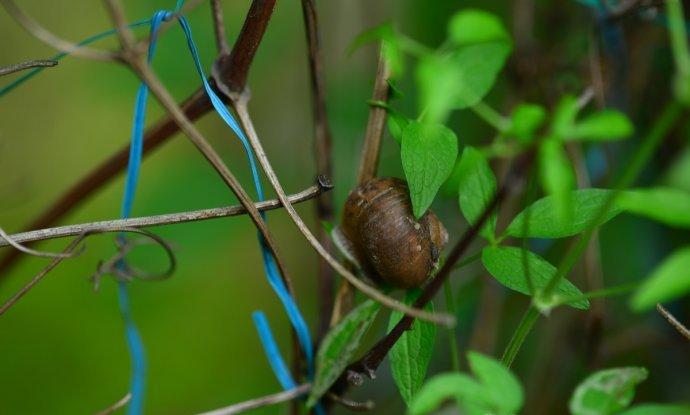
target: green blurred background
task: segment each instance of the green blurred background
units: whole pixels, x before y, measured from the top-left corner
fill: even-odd
[[[290,344],[287,320],[264,277],[254,228],[246,218],[240,217],[156,228],[156,232],[175,245],[179,267],[173,278],[162,282],[132,282],[130,291],[133,312],[145,342],[149,364],[146,409],[150,414],[187,414],[211,409],[279,390],[250,319],[253,310],[265,310],[285,355]],[[65,261],[0,320],[0,414],[79,414],[96,412],[121,398],[128,388],[129,364],[113,279],[105,279],[96,293],[88,279],[100,261],[115,253],[111,235],[89,238],[87,251],[77,259]],[[522,85],[514,75],[521,62],[517,57],[488,100],[506,113],[519,97],[550,105],[562,91],[579,92],[583,86],[594,22],[588,9],[574,2],[521,0],[492,2],[439,0],[331,1],[317,1],[321,24],[329,112],[334,139],[336,206],[340,206],[353,184],[375,70],[375,48],[369,46],[349,57],[346,49],[356,34],[391,18],[402,31],[433,47],[443,41],[447,16],[462,7],[484,7],[505,17],[508,27],[520,29],[520,12],[535,7],[534,41],[543,55],[546,87]],[[0,224],[7,232],[17,232],[80,177],[128,142],[138,79],[122,66],[69,58],[0,99]],[[688,345],[656,315],[631,315],[622,296],[584,313],[561,309],[539,323],[514,368],[527,387],[529,402],[525,413],[564,413],[567,395],[590,368],[639,364],[650,368],[651,378],[638,389],[641,401],[675,401],[690,398],[690,356]],[[314,183],[311,105],[301,7],[299,0],[280,0],[250,72],[251,113],[273,164],[288,193],[299,191]],[[235,204],[236,200],[189,142],[180,134],[149,156],[143,165],[133,215],[148,215]],[[499,355],[528,302],[525,297],[504,291],[476,268],[455,277],[460,317],[457,336],[464,351],[469,347]],[[688,241],[687,234],[664,229],[645,221],[623,216],[605,227],[601,237],[604,281],[607,286],[640,279],[672,248]],[[630,108],[639,131],[667,96],[670,65],[663,28],[635,21],[631,42],[646,35],[643,46],[632,43]],[[101,2],[85,1],[67,2],[27,0],[19,4],[31,16],[62,37],[77,41],[111,26]],[[269,214],[271,227],[294,279],[301,308],[312,328],[316,324],[315,256],[282,211]],[[153,67],[179,101],[199,86],[199,81],[180,31],[174,27],[161,38]],[[687,128],[683,125],[664,148],[644,181],[688,186]],[[56,53],[23,31],[6,13],[0,12],[0,66]],[[234,135],[211,113],[196,123],[247,188],[251,185],[246,159]],[[73,211],[63,222],[74,223],[117,217],[124,183],[121,176]],[[376,413],[400,413],[404,410],[385,366],[376,380],[354,394],[378,402]],[[207,72],[216,54],[207,1],[188,15]],[[46,264],[46,260],[27,257],[0,280],[1,298],[6,299]],[[456,114],[451,123],[463,143],[488,141],[490,130],[469,113]],[[232,42],[242,23],[250,1],[223,1],[229,38]],[[130,20],[147,17],[160,8],[172,8],[173,0],[123,1]],[[464,226],[454,200],[440,199],[435,206],[456,239]],[[381,174],[403,177],[395,144],[387,138],[381,160]],[[164,256],[153,246],[134,255],[136,263],[153,270],[165,268]],[[446,334],[440,331],[431,373],[449,369]],[[411,115],[415,112],[412,76],[409,69],[400,84],[409,96],[399,105]],[[297,208],[315,229],[312,202]],[[65,240],[40,243],[40,250],[62,250]],[[672,305],[675,313],[689,321],[688,302]],[[163,114],[152,98],[148,116],[149,124]],[[385,320],[372,329],[371,342],[383,332]],[[254,413],[283,413],[284,406],[261,409]],[[624,160],[628,147],[613,148],[613,155]],[[589,336],[592,324],[602,324],[598,336]],[[549,253],[556,256],[566,245],[556,244]],[[105,40],[98,47],[115,47],[115,40]],[[582,339],[597,338],[594,350]],[[575,283],[586,288],[580,275]],[[14,78],[0,78],[0,86]],[[487,307],[477,310],[480,298]]]

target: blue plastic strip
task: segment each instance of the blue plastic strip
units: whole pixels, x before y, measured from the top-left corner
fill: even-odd
[[[131,399],[128,406],[128,415],[139,415],[143,413],[143,408],[146,380],[146,360],[143,342],[131,315],[127,287],[127,282],[121,280],[118,284],[118,297],[120,310],[125,326],[126,337],[129,350],[132,367],[130,386]],[[130,150],[124,194],[121,209],[121,217],[125,218],[130,216],[137,185],[141,163],[143,146],[143,137],[148,91],[146,84],[142,82],[137,91],[131,136]],[[159,11],[154,14],[150,21],[150,27],[151,39],[149,45],[147,59],[150,63],[154,55],[157,42],[157,32],[163,22],[171,17],[172,13]],[[120,235],[119,239],[124,239],[124,235]],[[124,267],[124,261],[119,265]]]
[[[257,311],[252,314],[253,320],[258,333],[268,361],[275,375],[282,387],[286,390],[295,388],[296,385],[284,360],[278,348],[267,320],[263,312]]]

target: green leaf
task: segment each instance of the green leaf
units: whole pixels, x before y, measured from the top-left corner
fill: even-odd
[[[399,112],[396,111],[391,108],[388,108],[387,126],[389,131],[391,135],[394,139],[399,145],[402,143],[402,135],[404,130],[407,126],[412,120],[411,120]]]
[[[518,138],[520,142],[527,143],[532,142],[534,139],[537,131],[543,124],[546,118],[546,110],[541,106],[533,104],[528,104],[524,103],[517,106],[513,112],[511,118],[511,127],[508,131],[507,134]]]
[[[638,289],[632,299],[631,304],[632,308],[637,311],[643,311],[652,308],[657,303],[663,303],[680,297],[686,294],[690,293],[690,245],[676,251],[668,257],[658,266]]]
[[[389,354],[393,378],[401,395],[408,406],[411,404],[414,396],[423,384],[429,362],[432,356],[436,332],[436,328],[434,324],[416,319],[413,323],[411,329],[404,332],[401,337],[394,345]],[[389,332],[402,318],[403,314],[394,310],[391,314],[388,328]],[[405,303],[409,305],[419,296],[420,290],[409,290],[406,295]],[[431,302],[424,308],[428,311],[433,311],[433,306]]]
[[[649,189],[642,189],[623,192],[618,198],[616,204],[625,210],[631,213],[647,217],[670,226],[690,228],[690,195],[687,191],[669,188],[651,188]]]
[[[477,9],[465,9],[452,16],[449,22],[448,29],[449,39],[456,45],[463,45],[500,40],[505,41],[510,41],[510,37],[499,17],[493,14]]]
[[[575,176],[571,165],[561,143],[553,138],[544,140],[539,148],[539,167],[540,179],[543,187],[547,194],[553,196],[555,211],[555,217],[560,223],[564,224],[573,219],[573,208],[571,200],[571,191],[575,184]]]
[[[690,415],[690,406],[667,404],[641,404],[643,405],[638,405],[617,414],[618,415]]]
[[[459,181],[458,184],[459,202],[461,210],[463,214],[470,224],[476,223],[480,218],[482,214],[492,201],[496,192],[496,179],[490,167],[488,162],[481,152],[472,147],[465,147],[461,155],[458,176]],[[495,240],[496,215],[494,211],[480,231],[481,235],[491,241]]]
[[[440,124],[426,124],[414,121],[409,123],[403,131],[401,149],[402,164],[409,187],[414,216],[419,219],[426,211],[433,201],[436,194],[440,187],[450,174],[453,168],[458,152],[457,138],[451,130]]]
[[[539,294],[548,284],[557,271],[555,267],[537,254],[515,247],[487,247],[482,250],[482,262],[490,274],[506,287],[527,295]],[[546,299],[547,303],[562,298],[580,297],[583,293],[567,279],[562,278],[556,287],[553,299]],[[567,303],[573,307],[579,309],[589,309],[589,302],[586,298]],[[530,292],[530,281],[534,292]]]
[[[563,138],[575,140],[584,140],[599,141],[616,140],[626,138],[633,134],[634,127],[628,118],[622,113],[618,111],[609,109],[597,112],[576,123],[568,134]]]
[[[599,214],[608,199],[612,194],[611,190],[590,188],[573,191],[570,196],[572,211],[572,221],[562,222],[557,218],[554,196],[549,196],[539,199],[516,216],[505,231],[506,235],[514,237],[547,238],[561,238],[575,235],[584,231]],[[614,204],[610,207],[606,216],[597,225],[601,225],[619,214],[622,209]]]
[[[622,368],[616,368],[599,371],[589,376],[576,388],[569,403],[569,408],[572,415],[608,415],[616,413],[626,408],[631,402],[634,396],[635,386],[647,378],[648,373],[645,368],[635,367],[626,367]]]
[[[503,66],[511,50],[510,42],[488,42],[460,47],[447,55],[432,55],[422,58],[417,67],[416,77],[419,89],[419,95],[420,109],[428,122],[442,122],[452,109],[460,109],[475,105],[487,94],[495,82],[497,75]]]
[[[307,407],[313,407],[337,379],[350,361],[351,358],[358,348],[361,339],[375,318],[380,308],[380,304],[372,300],[367,300],[351,311],[338,325],[331,329],[324,339],[316,357],[316,373],[312,388],[307,403]]]
[[[419,415],[428,414],[434,411],[444,402],[453,399],[459,404],[483,407],[489,406],[491,401],[484,386],[468,375],[460,373],[446,373],[437,375],[427,381],[419,391],[408,408],[408,414],[413,415]],[[476,412],[480,414],[483,412]]]
[[[392,22],[388,22],[369,29],[357,36],[348,49],[348,54],[351,54],[365,44],[381,41],[381,52],[384,58],[388,62],[392,75],[396,76],[401,74],[403,70],[403,56],[399,44],[399,40]]]
[[[494,406],[498,408],[503,412],[511,414],[515,413],[522,407],[524,400],[523,390],[520,381],[501,363],[491,358],[476,352],[468,352],[468,359],[470,367],[476,378],[480,380],[486,388],[486,391]]]

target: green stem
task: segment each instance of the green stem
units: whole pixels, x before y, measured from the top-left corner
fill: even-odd
[[[499,113],[491,107],[482,101],[469,108],[473,111],[481,118],[500,132],[505,132],[510,129],[511,123],[509,119]]]
[[[524,315],[512,337],[505,350],[501,360],[501,363],[510,368],[524,341],[539,317],[539,313],[535,307],[530,306]]]
[[[452,369],[455,371],[460,371],[458,349],[458,345],[455,333],[455,327],[449,327],[448,329],[449,345]],[[449,280],[444,281],[444,292],[447,312],[453,316],[457,315],[455,304],[452,292],[452,288]]]
[[[603,289],[589,292],[580,295],[568,297],[560,298],[553,304],[553,307],[581,300],[614,296],[635,290],[641,284],[636,282],[637,283],[632,283]]]

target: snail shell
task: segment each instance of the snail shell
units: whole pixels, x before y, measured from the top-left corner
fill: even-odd
[[[438,264],[441,249],[448,239],[448,234],[440,221],[435,214],[428,210],[418,221],[414,218],[407,184],[402,180],[394,178],[375,178],[354,189],[350,194],[345,204],[342,222],[336,239],[341,248],[372,278],[382,280],[398,288],[409,288],[421,285]]]

